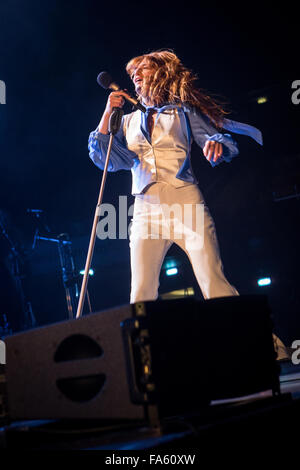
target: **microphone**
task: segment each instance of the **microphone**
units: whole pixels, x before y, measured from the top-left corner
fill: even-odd
[[[97,83],[105,89],[110,89],[114,91],[118,91],[122,89],[121,88],[118,84],[114,82],[108,72],[104,71],[100,73],[99,74],[97,78]],[[138,109],[145,113],[146,112],[146,108],[135,98],[131,96],[127,96],[129,97],[123,97],[132,104]]]

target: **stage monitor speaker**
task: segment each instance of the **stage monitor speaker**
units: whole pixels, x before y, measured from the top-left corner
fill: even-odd
[[[255,295],[251,296],[236,296],[211,299],[200,302],[184,299],[156,302],[145,302],[144,307],[144,316],[140,314],[139,319],[127,319],[122,326],[127,361],[127,375],[129,379],[132,403],[141,403],[143,399],[142,390],[146,397],[148,403],[157,404],[160,416],[168,416],[174,414],[197,411],[215,400],[233,399],[266,391],[272,391],[274,395],[280,393],[279,378],[279,367],[273,345],[271,313],[266,295]]]
[[[11,419],[68,418],[93,418],[127,420],[145,420],[150,407],[156,408],[161,417],[197,411],[209,405],[211,400],[245,395],[271,389],[277,393],[279,389],[279,374],[272,339],[272,325],[266,296],[240,296],[219,298],[198,302],[192,298],[163,301],[144,302],[123,306],[11,336],[5,339],[7,357],[6,372],[8,411]]]
[[[7,356],[6,371],[8,412],[11,419],[67,418],[90,419],[94,418],[113,419],[144,419],[144,410],[142,405],[135,405],[130,402],[120,324],[124,320],[132,317],[134,306],[126,305],[116,308],[39,328],[5,338]]]

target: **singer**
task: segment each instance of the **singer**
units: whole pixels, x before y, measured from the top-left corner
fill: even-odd
[[[259,130],[246,124],[236,122],[225,118],[225,112],[220,105],[195,86],[196,75],[186,68],[175,54],[168,50],[154,52],[133,58],[127,64],[126,69],[134,84],[138,99],[147,109],[146,114],[138,110],[123,116],[121,127],[114,139],[108,170],[131,169],[133,178],[132,193],[135,197],[135,203],[130,238],[131,266],[131,289],[130,302],[154,300],[158,297],[159,277],[162,263],[169,248],[174,242],[185,251],[189,258],[202,293],[205,299],[223,296],[239,295],[237,289],[229,283],[224,274],[214,222],[199,187],[191,166],[191,146],[193,139],[199,145],[208,161],[213,167],[223,162],[230,162],[239,152],[236,143],[230,134],[223,132],[227,130],[250,136],[262,145],[262,138]],[[105,110],[97,129],[89,135],[89,153],[92,160],[99,168],[103,169],[109,139],[108,124],[113,107],[122,107],[128,94],[124,90],[110,92]],[[194,219],[191,225],[178,236],[178,230],[185,222],[178,219],[170,209],[175,204],[180,208],[187,204],[191,206],[193,215],[195,207],[203,207],[203,224],[195,229]],[[169,236],[165,238],[166,228],[169,228]]]

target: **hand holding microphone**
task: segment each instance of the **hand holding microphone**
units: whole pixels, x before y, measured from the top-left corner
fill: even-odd
[[[125,91],[119,90],[121,91],[115,91],[111,92],[108,98],[105,110],[104,112],[110,114],[113,112],[113,108],[121,108],[123,107],[125,103],[125,99],[127,95]]]
[[[112,78],[111,77],[107,72],[103,71],[98,75],[97,80],[98,84],[104,88],[113,90],[113,94],[112,92],[110,96],[113,95],[111,100],[114,100],[115,96],[121,95],[122,96],[129,102],[135,106],[135,107],[143,112],[146,112],[146,108],[135,98],[131,96],[127,93],[121,89],[121,88],[117,83],[113,82]],[[119,93],[114,93],[114,92],[118,92]],[[122,107],[124,103],[125,102],[123,102]],[[109,104],[109,108],[110,110],[110,106]]]

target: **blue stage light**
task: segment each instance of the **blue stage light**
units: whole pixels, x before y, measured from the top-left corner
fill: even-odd
[[[92,276],[94,275],[94,270],[92,269],[89,270],[89,275]],[[85,270],[84,269],[79,272],[81,273],[79,274],[84,275]]]
[[[171,268],[170,268],[166,270],[166,274],[167,276],[176,275],[178,273],[178,269],[175,267]]]
[[[271,278],[267,277],[263,278],[261,278],[257,280],[257,284],[261,287],[263,286],[270,285],[271,283]]]

